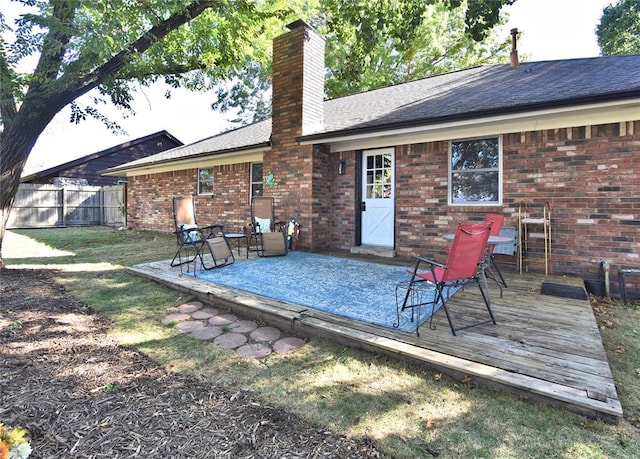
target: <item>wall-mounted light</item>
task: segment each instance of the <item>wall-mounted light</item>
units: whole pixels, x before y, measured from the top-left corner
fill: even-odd
[[[340,159],[338,165],[338,174],[340,175],[344,175],[345,171],[345,160]]]

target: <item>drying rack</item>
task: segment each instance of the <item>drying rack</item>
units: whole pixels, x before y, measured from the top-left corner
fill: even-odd
[[[545,203],[540,216],[540,207],[530,206],[538,211],[537,215],[525,204],[520,204],[518,212],[518,235],[519,239],[518,250],[518,261],[520,275],[524,271],[528,271],[529,263],[536,259],[532,256],[531,243],[531,239],[541,239],[543,246],[543,258],[540,260],[544,262],[545,276],[548,276],[551,252],[551,209],[549,203]],[[537,228],[538,232],[533,231],[532,228]],[[538,231],[541,229],[542,233]]]

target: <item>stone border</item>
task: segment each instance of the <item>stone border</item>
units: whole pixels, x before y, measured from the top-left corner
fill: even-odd
[[[277,328],[269,326],[259,326],[255,321],[238,318],[235,314],[224,312],[212,307],[206,306],[200,301],[191,301],[178,306],[175,311],[164,317],[161,322],[166,325],[177,322],[176,329],[182,333],[187,333],[194,338],[211,342],[225,349],[234,349],[241,355],[261,359],[273,353],[286,354],[294,352],[306,342],[301,338],[289,336],[282,336],[282,332]]]

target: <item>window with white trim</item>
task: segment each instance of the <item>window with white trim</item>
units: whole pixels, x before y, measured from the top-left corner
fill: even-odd
[[[454,140],[450,142],[449,161],[449,196],[448,201],[449,205],[492,205],[501,204],[502,200],[502,149],[499,137],[489,137],[476,139]]]
[[[198,170],[198,194],[201,195],[213,194],[214,190],[214,168],[202,168]]]
[[[250,182],[250,200],[255,196],[263,196],[263,163],[251,163]]]

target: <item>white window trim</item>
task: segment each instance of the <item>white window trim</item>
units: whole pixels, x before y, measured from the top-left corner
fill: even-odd
[[[502,135],[484,135],[482,136],[478,136],[463,138],[458,138],[450,140],[448,144],[447,191],[447,201],[449,206],[460,207],[493,207],[502,205],[503,201],[503,142]],[[452,163],[451,165],[452,145],[453,141],[462,141],[493,138],[498,138],[498,151],[499,155],[498,162],[498,198],[497,202],[469,202],[461,203],[452,201]]]
[[[262,183],[263,185],[263,195],[264,193],[264,185],[262,181],[262,177],[260,177],[260,182],[256,181],[253,181],[254,165],[257,164],[261,164],[264,169],[264,163],[261,161],[250,162],[249,186],[249,203],[253,202],[252,201],[253,195],[253,185],[258,183]]]
[[[209,167],[204,167],[198,168],[197,173],[197,194],[200,195],[213,195],[215,190],[215,171],[213,166]],[[210,192],[203,193],[202,194],[200,185],[201,185],[200,175],[200,171],[204,169],[211,169],[212,173],[211,176],[211,180],[207,182],[212,184],[212,191]]]

